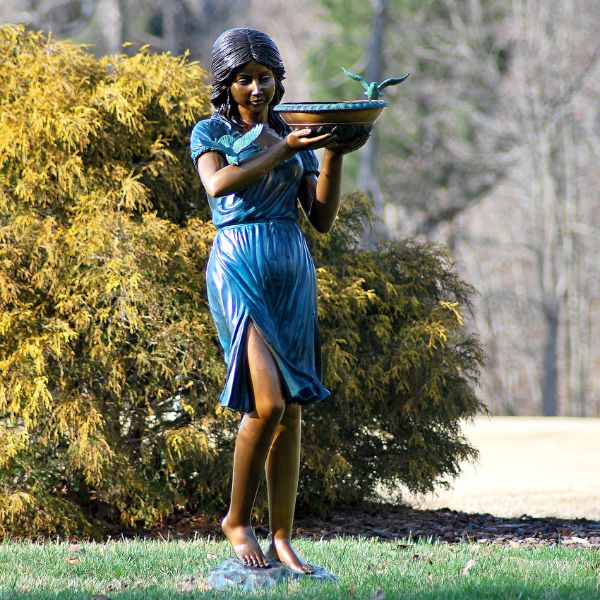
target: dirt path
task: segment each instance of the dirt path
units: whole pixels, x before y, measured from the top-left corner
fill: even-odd
[[[515,517],[525,514],[535,517],[585,518],[600,521],[600,419],[504,417],[480,417],[464,428],[465,435],[480,452],[480,458],[477,464],[464,466],[462,475],[453,483],[453,489],[441,491],[436,495],[416,496],[406,493],[402,498],[415,508],[426,509],[448,508],[471,513],[489,513],[502,517]]]

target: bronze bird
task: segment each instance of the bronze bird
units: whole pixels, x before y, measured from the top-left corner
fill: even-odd
[[[365,94],[369,100],[375,100],[384,96],[381,90],[392,85],[397,85],[409,77],[410,73],[407,74],[401,77],[393,78],[389,78],[379,83],[375,81],[369,83],[361,76],[348,71],[342,66],[345,75],[361,83],[361,84],[365,90]]]

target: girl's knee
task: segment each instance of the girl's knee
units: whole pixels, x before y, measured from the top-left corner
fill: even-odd
[[[273,398],[269,400],[261,402],[259,406],[256,407],[256,411],[260,419],[271,424],[278,424],[286,411],[286,405],[283,398]]]
[[[285,411],[286,405],[282,391],[281,376],[273,355],[256,329],[253,323],[249,323],[248,330],[247,355],[251,387],[254,399],[255,409],[258,416],[263,420],[270,422],[274,421],[278,423]]]

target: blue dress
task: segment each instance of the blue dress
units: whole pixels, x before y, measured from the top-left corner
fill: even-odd
[[[313,151],[302,151],[283,162],[261,179],[243,190],[225,196],[208,198],[217,232],[209,258],[206,272],[208,301],[227,363],[226,383],[221,396],[221,405],[237,411],[249,412],[254,408],[246,354],[247,325],[252,322],[272,353],[281,374],[283,391],[287,401],[305,405],[320,402],[329,397],[329,392],[321,383],[321,354],[317,318],[316,273],[306,242],[298,226],[298,190],[304,174],[318,171],[318,162]],[[205,152],[213,150],[208,145],[227,134],[239,135],[230,123],[217,116],[196,123],[191,136],[191,154],[194,161]],[[262,150],[254,143],[241,154],[240,163]]]

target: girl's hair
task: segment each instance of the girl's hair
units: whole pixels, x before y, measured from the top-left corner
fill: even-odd
[[[284,78],[285,71],[278,48],[270,37],[261,31],[248,28],[235,28],[223,32],[214,43],[212,50],[212,87],[211,102],[215,108],[213,115],[224,118],[240,129],[243,125],[237,105],[232,99],[230,93],[230,87],[241,68],[253,60],[268,67],[273,73],[275,78],[275,93],[273,99],[268,108],[268,124],[281,135],[285,135],[291,130],[278,114],[273,111],[273,106],[279,103],[285,91],[282,82]]]

